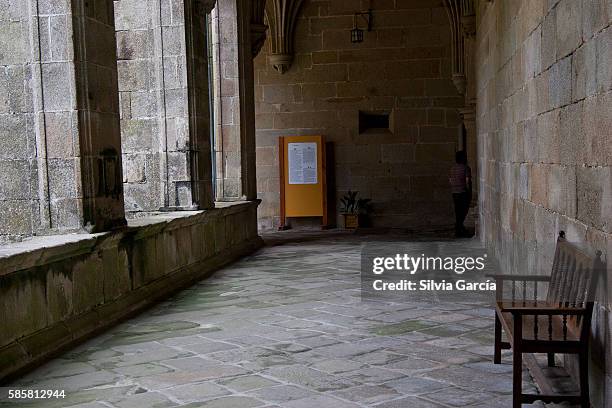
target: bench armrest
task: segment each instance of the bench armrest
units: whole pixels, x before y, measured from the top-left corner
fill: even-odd
[[[498,303],[498,308],[505,312],[502,316],[502,321],[512,338],[512,344],[518,344],[519,349],[521,341],[530,341],[534,340],[539,341],[572,342],[581,341],[584,331],[582,330],[580,321],[585,322],[587,312],[587,308],[577,307],[559,307],[554,305],[534,305],[518,306],[506,305]],[[511,317],[507,317],[510,312]]]

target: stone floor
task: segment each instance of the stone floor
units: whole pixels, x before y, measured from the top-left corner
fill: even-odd
[[[0,406],[39,407],[119,408],[140,407],[246,408],[250,407],[323,408],[375,407],[382,408],[487,407],[509,407],[511,399],[511,363],[507,353],[502,365],[492,365],[493,315],[490,308],[471,304],[412,302],[360,302],[360,247],[365,240],[408,240],[412,237],[372,236],[331,232],[323,235],[280,233],[267,237],[268,246],[257,253],[217,272],[215,276],[204,281],[50,362],[13,384],[10,388],[65,389],[66,399],[16,403],[0,402]],[[524,388],[533,391],[530,377],[524,375]],[[465,245],[478,245],[475,241],[465,240]]]

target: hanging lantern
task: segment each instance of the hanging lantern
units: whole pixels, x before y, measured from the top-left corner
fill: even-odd
[[[351,32],[351,43],[359,43],[363,42],[364,38],[364,29],[359,28],[358,21],[359,16],[364,19],[367,25],[367,30],[368,32],[372,30],[372,10],[370,9],[366,12],[359,12],[354,14],[354,26]]]
[[[354,27],[351,31],[351,42],[354,43],[359,43],[363,42],[364,35],[364,31],[363,30],[358,28],[359,27]]]

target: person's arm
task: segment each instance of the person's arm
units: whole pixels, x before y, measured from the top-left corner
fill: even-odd
[[[471,189],[472,191],[472,179],[471,168],[468,166],[466,166],[466,185],[470,191]]]

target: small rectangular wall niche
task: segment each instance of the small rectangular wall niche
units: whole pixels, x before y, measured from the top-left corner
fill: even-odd
[[[359,111],[359,134],[370,133],[390,133],[390,113],[387,111]]]

